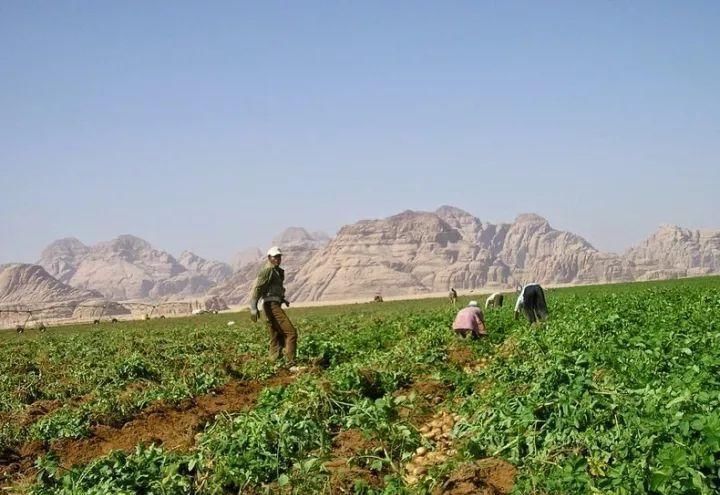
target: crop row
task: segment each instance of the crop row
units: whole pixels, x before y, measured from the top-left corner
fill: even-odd
[[[559,290],[548,293],[551,319],[540,327],[513,320],[511,306],[487,314],[490,339],[474,342],[457,340],[448,329],[454,313],[444,301],[354,306],[292,313],[301,333],[299,357],[310,369],[289,385],[265,389],[252,409],[233,414],[221,414],[207,424],[191,450],[173,451],[157,445],[139,446],[134,453],[117,452],[77,467],[62,466],[52,452],[39,460],[40,476],[33,493],[330,493],[338,490],[339,441],[346,433],[361,432],[363,441],[345,461],[352,478],[346,489],[360,493],[430,493],[446,485],[455,472],[482,459],[504,459],[516,466],[515,493],[716,493],[720,487],[717,465],[720,458],[720,352],[720,279],[709,278],[658,284],[640,284]],[[11,446],[37,437],[51,443],[59,437],[87,435],[97,422],[126,420],[148,404],[163,400],[170,404],[210,391],[229,380],[265,379],[277,371],[265,358],[265,329],[245,323],[230,329],[219,316],[202,320],[180,320],[143,328],[144,322],[125,326],[119,331],[77,330],[25,340],[8,340],[2,365],[4,414],[19,415],[38,400],[65,400],[66,405],[29,424],[10,423],[3,440]],[[440,440],[428,421],[442,412],[452,419]],[[426,383],[439,383],[442,391],[428,396],[421,390]],[[35,382],[37,397],[14,393]],[[27,381],[35,366],[37,382]],[[433,463],[418,458],[433,455]]]

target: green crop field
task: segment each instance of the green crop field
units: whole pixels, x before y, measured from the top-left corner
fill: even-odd
[[[673,281],[547,290],[550,320],[535,327],[513,317],[514,296],[507,298],[505,307],[485,312],[491,337],[481,341],[458,340],[449,329],[455,311],[444,298],[287,310],[300,332],[299,361],[306,369],[294,375],[266,360],[267,340],[265,325],[251,323],[247,314],[203,315],[187,318],[54,328],[42,333],[0,332],[0,484],[5,493],[119,494],[352,493],[712,494],[720,492],[720,277]]]

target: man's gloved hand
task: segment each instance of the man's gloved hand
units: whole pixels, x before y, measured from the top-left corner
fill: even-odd
[[[284,297],[281,302],[281,304],[285,303],[287,307],[290,307],[290,303],[291,302],[287,301]]]

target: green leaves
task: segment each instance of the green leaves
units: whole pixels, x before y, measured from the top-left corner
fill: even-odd
[[[574,298],[556,301],[552,320],[538,330],[521,327],[513,334],[523,355],[494,361],[485,374],[492,378],[492,389],[486,396],[469,398],[463,408],[476,413],[469,419],[467,454],[484,457],[504,448],[503,455],[522,466],[517,491],[576,493],[594,491],[617,493],[715,493],[720,487],[717,468],[719,423],[716,413],[719,397],[717,332],[707,332],[708,320],[720,320],[719,306],[710,311],[700,296],[706,289],[688,284],[659,289],[620,288],[615,295],[607,293],[611,288],[589,288],[586,300]]]
[[[38,461],[39,483],[32,489],[39,494],[64,493],[330,493],[334,475],[325,462],[340,456],[342,467],[373,473],[372,483],[360,476],[342,489],[366,494],[429,492],[439,487],[461,458],[502,457],[520,468],[514,493],[707,494],[720,492],[720,303],[720,278],[658,283],[550,290],[551,320],[533,328],[512,320],[512,306],[486,314],[490,337],[476,342],[456,340],[449,329],[454,313],[444,302],[418,301],[292,311],[300,332],[299,360],[311,366],[289,385],[263,390],[252,409],[210,418],[191,450],[173,453],[156,446],[142,447],[129,454],[116,453],[66,472],[51,454]],[[38,400],[84,397],[26,424],[10,423],[0,429],[0,442],[17,445],[27,438],[53,439],[86,435],[94,421],[126,421],[149,404],[174,404],[213,390],[228,380],[264,380],[278,371],[266,358],[267,338],[262,328],[251,326],[227,329],[221,317],[209,315],[202,327],[189,319],[123,326],[122,334],[97,329],[52,335],[0,349],[0,412],[21,413]],[[430,471],[413,487],[404,486],[403,467],[423,441],[416,429],[433,407],[462,415],[454,430],[457,457]],[[357,449],[338,452],[337,438],[348,431],[360,439]],[[442,392],[422,386],[430,382],[441,384]]]

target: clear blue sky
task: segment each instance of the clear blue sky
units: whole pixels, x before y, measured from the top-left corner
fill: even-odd
[[[320,2],[2,1],[0,5],[0,261],[35,261],[44,245],[59,237],[74,236],[89,244],[131,232],[176,255],[187,247],[206,257],[228,259],[240,248],[264,244],[288,225],[329,232],[360,219],[384,217],[406,209],[432,210],[445,203],[462,207],[485,221],[511,221],[519,212],[539,212],[555,227],[579,233],[600,249],[619,251],[647,236],[661,223],[720,228],[720,1],[584,1]]]

